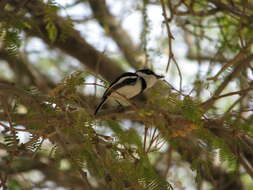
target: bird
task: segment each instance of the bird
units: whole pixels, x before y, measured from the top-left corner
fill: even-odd
[[[95,116],[98,112],[107,101],[113,98],[114,99],[121,99],[123,98],[130,99],[142,93],[146,90],[150,88],[155,85],[156,82],[160,79],[164,78],[164,76],[156,74],[152,70],[148,69],[141,69],[134,72],[136,73],[130,72],[126,72],[121,75],[114,80],[109,86],[104,93],[102,97],[102,99],[100,103],[97,107],[94,113]]]

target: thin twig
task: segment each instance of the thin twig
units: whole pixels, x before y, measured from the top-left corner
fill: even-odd
[[[226,118],[232,109],[247,95],[245,94],[244,94],[238,98],[226,111],[223,115],[222,118],[222,119]]]
[[[169,22],[171,21],[172,17],[172,15],[171,18],[168,18],[166,10],[166,6],[165,5],[164,0],[160,0],[162,8],[163,14],[162,14],[164,18],[164,22],[167,30],[168,36],[169,53],[169,57],[166,69],[166,73],[168,71],[171,60],[172,61],[174,62],[178,71],[180,79],[180,92],[182,89],[182,76],[181,71],[177,62],[174,55],[172,48],[172,40],[174,40],[174,38],[171,32],[170,27],[168,23]],[[171,16],[172,14],[173,16],[173,12],[171,12]]]
[[[244,156],[240,153],[239,156],[240,163],[242,164],[244,168],[252,179],[253,179],[253,169]]]
[[[147,46],[148,44],[148,33],[149,27],[148,22],[147,5],[147,1],[145,0],[143,0],[143,6],[142,11],[143,19],[142,17],[143,21],[143,26],[142,37],[142,41],[145,59],[144,64],[144,68],[147,68],[148,67],[149,57]]]
[[[208,80],[217,80],[220,74],[225,71],[228,67],[230,67],[235,64],[238,63],[239,60],[244,56],[247,51],[251,46],[252,42],[253,44],[253,39],[251,40],[250,40],[242,50],[231,60],[223,66],[220,70],[214,77],[208,78]]]
[[[173,90],[174,90],[180,94],[180,95],[184,96],[188,96],[190,95],[183,94],[181,91],[177,90],[174,86],[173,88],[173,84],[172,86],[168,81],[164,80],[162,81],[164,82]]]
[[[252,54],[248,56],[245,59],[241,60],[240,60],[239,64],[235,67],[233,71],[227,76],[216,90],[214,93],[213,97],[208,100],[205,103],[201,104],[202,108],[206,111],[213,105],[216,99],[213,99],[214,96],[215,97],[219,96],[222,91],[226,88],[230,81],[238,75],[239,75],[242,70],[249,65],[249,62],[253,59],[253,55]]]
[[[145,124],[144,133],[144,139],[143,152],[146,152],[146,143],[147,137],[148,133],[147,135],[148,129],[148,128]]]
[[[82,85],[88,85],[99,86],[105,88],[107,88],[105,86],[97,83],[85,83]]]
[[[218,96],[215,97],[215,96],[208,100],[209,101],[211,101],[226,97],[228,96],[239,95],[243,94],[251,90],[253,90],[253,87],[249,87],[249,88],[238,91],[228,93]],[[203,105],[207,103],[208,102],[205,102],[200,105]]]

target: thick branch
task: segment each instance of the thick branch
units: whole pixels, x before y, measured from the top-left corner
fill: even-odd
[[[0,51],[0,59],[2,59],[6,61],[9,65],[12,70],[15,74],[15,82],[17,82],[22,85],[27,86],[33,85],[37,87],[42,91],[46,92],[50,89],[54,87],[55,85],[49,78],[38,71],[32,64],[28,63],[27,62],[21,54],[20,54],[16,56],[10,55],[6,50],[2,49]]]
[[[27,157],[22,156],[22,158],[16,158],[14,162],[13,161],[13,166],[9,164],[7,164],[3,162],[0,164],[0,171],[10,175],[21,174],[19,173],[29,172],[33,170],[37,170],[42,172],[45,176],[45,181],[47,180],[51,180],[62,186],[68,187],[72,189],[82,190],[87,188],[88,187],[86,183],[72,171],[68,171],[60,170],[54,166],[57,164],[55,163],[51,160],[52,161],[47,161],[47,165],[46,163],[40,161],[40,158],[36,157],[38,158],[31,160],[31,156]]]
[[[104,28],[106,33],[115,41],[122,52],[130,65],[135,68],[139,68],[140,64],[137,59],[138,54],[140,54],[140,53],[131,38],[126,31],[122,28],[120,24],[117,20],[112,14],[106,5],[106,4],[105,0],[89,0],[89,3],[95,17],[103,28]]]
[[[179,127],[181,125],[186,125],[186,127],[192,123],[186,119],[179,113],[168,113],[168,111],[163,110],[153,107],[154,108],[149,107],[149,109],[154,111],[154,114],[147,116],[136,113],[136,110],[125,112],[121,112],[121,113],[117,110],[114,112],[98,115],[96,119],[105,119],[122,120],[122,119],[139,121],[145,123],[149,123],[153,125],[157,120],[166,122],[166,127],[163,131],[163,134],[166,138],[168,131],[175,129],[175,126]],[[236,146],[234,144],[235,141],[239,141],[243,134],[238,136],[235,134],[240,132],[235,131],[233,126],[228,128],[225,123],[226,122],[216,119],[208,119],[210,120],[202,119],[203,127],[225,141],[229,146],[233,152],[236,150]],[[54,120],[59,119],[59,116],[62,115],[62,119],[61,119],[64,123],[68,120],[76,116],[76,112],[68,112],[68,118],[66,118],[66,113],[60,112],[56,115],[49,113],[45,113],[44,117],[48,119],[46,122],[49,124],[54,122]],[[27,98],[24,97],[28,96],[27,99],[33,99],[35,98],[25,92],[19,89],[17,89],[9,85],[3,85],[2,91],[5,88],[10,93],[12,92],[19,96],[23,96],[23,100]],[[187,149],[191,151],[195,150],[199,146],[194,146],[194,142],[196,142],[197,138],[194,134],[182,138],[182,142],[188,142],[188,144],[193,144],[193,148]],[[248,150],[241,147],[240,151],[245,154],[251,154]],[[15,117],[17,124],[19,121],[17,120],[24,120],[24,114],[19,117]],[[27,115],[27,123],[32,122],[31,116]],[[78,139],[72,140],[71,141],[73,146],[73,143],[77,143],[76,140]],[[41,120],[40,115],[34,116]],[[43,100],[37,99],[38,103]],[[195,153],[193,158],[197,157]],[[235,185],[237,182],[235,180]],[[71,116],[73,113],[73,117]],[[23,126],[27,126],[26,124]],[[92,116],[89,117],[93,118]]]
[[[102,53],[98,51],[84,40],[81,36],[79,32],[71,27],[68,21],[60,17],[55,14],[53,17],[54,24],[56,25],[57,31],[57,38],[53,43],[49,39],[47,33],[45,19],[47,11],[46,10],[47,8],[45,4],[40,1],[29,1],[24,7],[32,14],[32,18],[27,20],[31,25],[32,27],[26,29],[26,32],[32,35],[43,39],[49,46],[53,45],[63,51],[79,60],[83,64],[89,68],[93,72],[101,74],[103,77],[109,81],[111,81],[123,72],[123,71],[119,65],[110,59]],[[14,7],[20,0],[12,1]],[[63,39],[59,36],[64,36],[64,39]]]

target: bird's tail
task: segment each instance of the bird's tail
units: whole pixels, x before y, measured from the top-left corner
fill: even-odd
[[[96,115],[102,106],[106,103],[107,99],[107,97],[104,97],[100,103],[97,107],[94,113],[94,115]]]

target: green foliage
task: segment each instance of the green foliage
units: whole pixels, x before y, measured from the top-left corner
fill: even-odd
[[[248,134],[248,135],[253,137],[253,130],[251,124],[247,123],[242,123],[241,125],[237,125],[237,127]]]
[[[58,28],[59,22],[56,21],[57,12],[59,9],[59,4],[58,4],[54,1],[49,1],[45,10],[44,18],[45,28],[47,32],[48,38],[52,44],[57,40],[62,40],[64,41],[67,34],[69,32],[72,30],[73,26],[71,19],[68,18],[63,21],[65,22],[60,23],[63,30],[59,31],[59,26]]]
[[[237,28],[238,27],[237,25],[239,24],[237,20],[229,16],[225,15],[221,17],[219,17],[217,18],[217,22],[223,27],[220,27],[220,38],[221,48],[229,50],[233,52],[239,51],[240,47],[238,43],[239,38]]]
[[[8,16],[4,17],[4,19],[0,21],[0,40],[3,41],[3,48],[8,51],[8,53],[12,55],[12,56],[17,55],[17,51],[18,51],[22,43],[21,37],[21,33],[24,29],[31,28],[30,24],[25,20],[21,17],[18,17],[14,15],[10,14],[10,16],[8,13]]]
[[[99,157],[98,154],[97,155],[95,151],[94,153],[93,145],[92,141],[88,141],[83,145],[85,145],[85,149],[81,154],[82,157],[85,161],[86,167],[91,174],[96,177],[101,178],[106,174],[106,168],[104,166],[103,161],[103,157]]]
[[[201,122],[202,111],[200,110],[199,105],[195,102],[188,96],[184,97],[183,101],[178,101],[177,105],[183,116],[188,120],[193,122],[197,124],[200,124]]]
[[[54,42],[56,40],[57,36],[57,28],[52,20],[48,17],[46,17],[44,21],[46,22],[46,29],[48,33],[49,40],[52,42]]]
[[[78,86],[82,85],[84,83],[84,79],[85,73],[84,73],[81,71],[76,71],[69,76],[64,79],[63,82],[59,84],[56,88],[50,91],[50,93],[51,97],[55,99],[57,101],[62,100],[62,98],[69,101],[73,103],[74,102],[79,100],[77,93],[76,95],[76,90]]]
[[[19,31],[15,29],[14,30],[10,30],[10,29],[4,32],[2,32],[2,34],[4,41],[5,49],[12,55],[16,55],[19,48],[21,44],[21,40],[19,35]],[[0,36],[1,38],[1,33]]]
[[[230,116],[227,116],[225,119],[228,124],[235,127],[234,128],[234,129],[237,134],[246,134],[250,136],[253,136],[253,131],[251,123],[249,122],[250,120],[249,121],[245,121],[239,118],[234,118]]]
[[[8,179],[8,183],[7,186],[9,190],[22,190],[22,187],[20,183],[18,183],[20,182],[14,179],[10,179],[9,181]]]
[[[17,135],[17,132],[10,132],[12,133],[6,134],[4,136],[4,141],[10,151],[15,151],[18,147],[19,139]]]
[[[138,149],[140,152],[143,146],[141,139],[137,132],[137,131],[132,128],[127,130],[123,130],[120,125],[116,122],[112,121],[107,121],[108,126],[110,127],[118,138],[120,144],[123,144],[127,146],[128,147],[132,146],[130,145],[135,145]]]
[[[13,125],[12,129],[3,132],[4,140],[2,148],[6,150],[7,157],[14,158],[18,155],[27,157],[21,165],[15,164],[16,159],[9,159],[10,165],[21,168],[28,165],[26,161],[43,163],[35,170],[51,169],[55,171],[54,177],[62,177],[65,171],[75,180],[71,181],[72,186],[81,179],[82,184],[91,179],[99,184],[107,184],[109,189],[161,190],[173,189],[167,181],[169,177],[164,177],[160,166],[151,162],[157,154],[170,156],[168,152],[151,147],[155,154],[146,150],[151,137],[143,144],[143,139],[149,135],[138,132],[144,125],[156,130],[159,135],[166,145],[173,148],[173,152],[179,152],[181,160],[170,157],[167,163],[159,160],[162,166],[177,165],[177,161],[190,163],[192,168],[197,171],[197,180],[200,184],[205,180],[215,184],[222,180],[213,180],[214,168],[227,169],[224,173],[228,177],[227,170],[238,171],[239,166],[237,157],[234,153],[238,145],[238,151],[245,150],[241,142],[233,142],[241,137],[247,136],[251,140],[253,133],[251,125],[252,120],[238,114],[234,116],[227,114],[228,118],[223,118],[225,124],[221,124],[220,128],[210,127],[205,124],[219,119],[219,115],[209,115],[208,111],[205,115],[196,97],[184,96],[179,93],[171,93],[171,89],[163,84],[147,91],[148,100],[143,108],[138,108],[122,114],[126,117],[127,122],[122,122],[116,115],[95,116],[91,114],[95,105],[83,94],[79,96],[78,87],[84,84],[86,73],[79,71],[68,76],[52,90],[46,94],[32,91],[20,95],[21,88],[14,96],[7,91],[6,102],[14,105],[9,114]],[[219,8],[213,15],[208,11],[216,7],[208,0],[186,0],[176,4],[172,1],[165,1],[169,9],[173,6],[168,12],[172,18],[171,26],[176,22],[185,34],[185,40],[198,58],[193,59],[199,62],[199,73],[194,85],[199,93],[199,100],[205,86],[202,76],[201,56],[207,41],[214,45],[202,56],[211,62],[216,52],[228,59],[242,50],[241,43],[246,42],[253,37],[252,28],[252,21],[246,17],[238,18],[233,11],[228,15],[229,9]],[[39,31],[44,33],[43,38],[53,49],[56,41],[66,38],[72,29],[71,18],[58,19],[57,11],[62,8],[53,1],[46,3],[39,1],[42,11],[34,16],[25,5],[20,6],[17,14],[9,15],[2,19],[0,33],[4,48],[13,55],[17,54],[22,41],[20,33],[32,28],[37,29],[39,23],[40,29],[42,22],[44,29]],[[141,11],[143,22],[141,41],[137,46],[144,48],[146,61],[151,51],[147,48],[152,26],[151,20],[148,16],[150,1],[143,0]],[[20,144],[16,128],[19,124],[25,126],[24,130],[32,134],[26,143]],[[11,178],[8,182],[10,188],[17,189],[20,184]],[[247,15],[251,11],[241,5],[239,9],[234,5],[235,11],[244,11]],[[227,76],[234,67],[234,64],[223,72],[220,76]],[[209,70],[219,67],[225,62],[221,60],[221,64],[211,63]],[[30,17],[40,22],[30,25],[24,19],[30,20]],[[214,160],[218,155],[222,164],[218,166],[214,165]],[[18,106],[25,106],[27,113],[19,113]],[[219,81],[214,81],[212,86],[222,83],[224,78]],[[135,114],[138,122],[132,121],[131,114]],[[235,137],[229,133],[227,129],[235,131]],[[64,63],[61,59],[57,59],[59,66]],[[67,163],[68,167],[60,167],[63,162]],[[0,108],[4,118],[6,110]],[[29,169],[16,174],[25,173],[32,169],[28,168]],[[76,1],[74,6],[85,1]],[[88,180],[84,176],[84,170],[88,175]],[[226,5],[229,1],[219,1]],[[167,55],[162,52],[160,58]],[[219,112],[211,108],[214,114]],[[243,1],[232,1],[238,4]],[[42,149],[42,145],[46,145],[45,150]],[[164,35],[158,37],[163,40]],[[44,143],[44,139],[51,142]],[[207,75],[213,74],[210,70]],[[246,148],[251,151],[251,146]],[[47,171],[42,174],[47,176]],[[58,178],[55,182],[62,181]],[[105,32],[108,26],[104,26]],[[34,36],[40,36],[40,32]],[[73,52],[69,52],[74,58]],[[40,80],[35,82],[44,83]],[[183,16],[177,15],[180,12]],[[213,35],[208,36],[208,32]]]
[[[36,135],[30,134],[30,138],[29,142],[26,146],[27,149],[33,151],[31,152],[36,152],[40,150],[41,148],[42,142],[43,144],[43,139],[42,139]]]
[[[140,183],[144,186],[144,189],[148,189],[157,190],[162,189],[167,190],[173,190],[173,188],[170,183],[169,183],[165,180],[157,176],[157,175],[151,166],[149,159],[145,156],[144,156],[142,157],[141,157],[137,164],[137,171],[135,172],[140,172],[140,174],[144,177],[140,179],[139,178]]]
[[[234,171],[238,169],[238,162],[236,157],[231,151],[229,147],[223,139],[216,136],[209,131],[203,128],[197,130],[199,131],[197,132],[200,137],[207,145],[211,147],[213,151],[217,149],[218,151],[219,149],[219,158],[221,162],[226,163],[228,167],[227,167],[229,171]],[[214,156],[216,156],[215,153]]]
[[[191,167],[191,169],[195,170],[197,175],[196,175],[195,179],[197,183],[199,183],[204,179],[203,176],[203,172],[205,172],[205,175],[209,177],[210,178],[212,178],[212,173],[211,169],[210,169],[213,163],[208,159],[196,159],[192,162]]]
[[[57,27],[55,23],[56,11],[57,13],[58,8],[57,4],[53,1],[49,1],[47,4],[47,8],[44,10],[46,10],[45,14],[44,21],[46,24],[45,28],[46,28],[48,35],[48,37],[52,44],[56,40],[58,35],[58,31]]]
[[[238,170],[238,162],[236,157],[231,151],[227,145],[223,140],[219,138],[216,138],[212,140],[212,146],[215,148],[219,149],[219,156],[220,160],[226,163],[227,163],[228,167],[227,167],[229,171],[233,172],[237,170]]]
[[[245,185],[245,189],[249,190],[253,190],[253,183],[252,178],[247,174],[243,174],[245,175],[242,175],[241,179],[242,177],[242,181]]]

